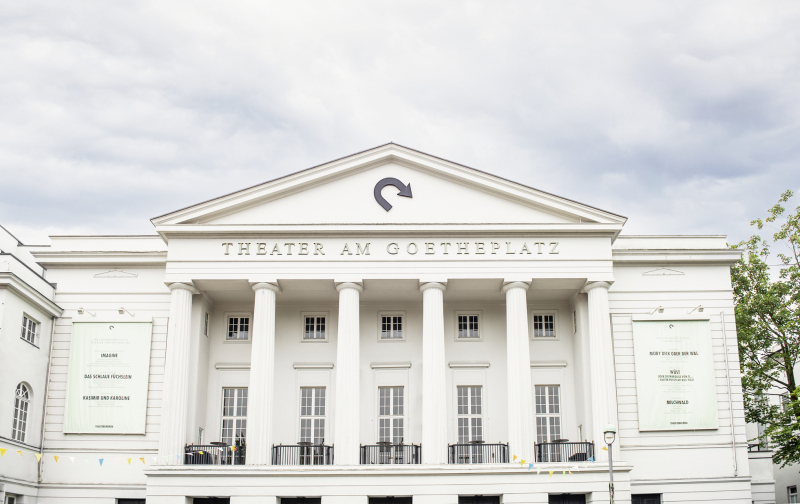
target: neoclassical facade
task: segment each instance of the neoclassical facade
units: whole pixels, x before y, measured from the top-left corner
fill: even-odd
[[[724,236],[625,236],[625,218],[392,143],[152,219],[156,236],[56,236],[49,246],[23,247],[46,295],[22,297],[40,307],[31,319],[38,327],[36,352],[19,341],[18,314],[5,312],[0,340],[5,351],[0,417],[0,445],[10,450],[0,461],[4,492],[22,502],[67,502],[172,504],[194,502],[272,503],[481,503],[608,502],[609,457],[613,458],[616,502],[770,501],[770,482],[752,478],[748,459],[729,270],[740,254],[727,248]],[[36,433],[21,441],[12,438],[10,396],[17,384],[30,385]],[[18,363],[30,353],[43,364],[29,367]],[[610,453],[603,441],[610,426],[616,431]]]

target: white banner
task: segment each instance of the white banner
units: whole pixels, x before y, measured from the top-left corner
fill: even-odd
[[[145,426],[152,328],[152,322],[74,322],[71,342],[64,433],[75,433],[145,434]]]
[[[633,321],[635,370],[638,405],[639,431],[714,429],[718,427],[714,366],[709,320],[683,320],[679,321]]]

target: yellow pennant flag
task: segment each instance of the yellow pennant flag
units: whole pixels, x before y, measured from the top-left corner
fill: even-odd
[[[127,458],[127,462],[130,467],[131,464],[131,458]]]
[[[6,451],[8,450],[4,448],[0,448],[0,457],[4,456]]]
[[[521,460],[521,465],[525,466],[524,465],[526,462],[523,460]]]
[[[608,451],[608,448],[605,446],[603,446],[602,449],[606,451]]]
[[[40,453],[35,453],[35,455],[37,459],[37,461],[40,461],[42,456],[42,454]]]
[[[55,462],[57,463],[58,462],[58,458],[60,457],[54,455],[53,457]]]
[[[552,479],[553,473],[552,469],[550,472],[549,470],[549,475]]]
[[[145,464],[145,460],[144,457],[142,457],[138,459],[143,463],[144,464]]]
[[[517,457],[516,455],[513,455],[513,459],[511,460],[516,461]]]
[[[23,454],[23,452],[21,450],[18,450],[17,452],[20,456],[21,458]]]
[[[235,447],[237,446],[233,445],[231,446],[231,450],[235,452],[237,448]]]

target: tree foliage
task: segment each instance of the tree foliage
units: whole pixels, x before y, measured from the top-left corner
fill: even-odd
[[[732,276],[746,421],[761,423],[774,451],[773,462],[784,465],[800,462],[800,393],[795,372],[800,354],[800,259],[800,206],[788,214],[783,206],[794,194],[787,190],[770,210],[767,219],[757,219],[751,222],[760,231],[769,228],[776,229],[770,242],[757,234],[733,247],[743,251],[742,259],[732,268]]]

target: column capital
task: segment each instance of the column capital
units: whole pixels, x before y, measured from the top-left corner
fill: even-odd
[[[173,282],[166,285],[172,291],[179,289],[187,290],[193,294],[201,294],[190,282]]]
[[[447,281],[441,282],[424,282],[420,281],[420,291],[423,292],[428,289],[433,288],[445,291],[447,287]]]
[[[521,288],[527,291],[529,289],[531,282],[527,281],[515,281],[505,280],[501,290],[504,294],[509,290],[515,288]]]
[[[592,290],[596,288],[604,288],[608,290],[612,282],[602,281],[594,281],[592,282],[588,282],[584,287],[583,292],[587,293]]]
[[[363,282],[336,282],[335,284],[337,292],[341,292],[344,289],[354,289],[359,292],[363,292]]]
[[[277,293],[281,293],[281,289],[277,282],[249,282],[254,292],[255,291],[263,289],[267,289],[275,291]]]

